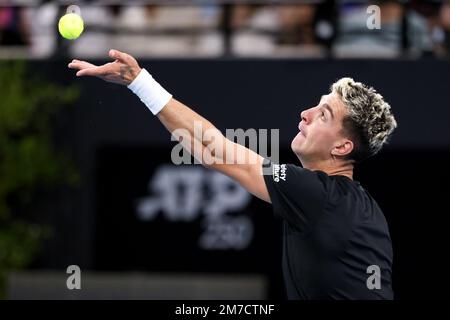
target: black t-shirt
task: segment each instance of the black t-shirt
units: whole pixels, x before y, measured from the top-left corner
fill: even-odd
[[[283,220],[283,251],[282,266],[288,299],[394,299],[391,284],[391,272],[393,256],[391,241],[387,223],[381,210],[375,201],[359,183],[344,176],[330,176],[322,171],[314,171],[290,164],[269,164],[271,174],[264,177],[274,210],[275,215]]]

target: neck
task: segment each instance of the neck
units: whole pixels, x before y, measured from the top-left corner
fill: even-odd
[[[312,170],[319,170],[324,172],[331,176],[334,175],[340,175],[345,176],[353,180],[353,171],[354,167],[353,162],[349,161],[344,161],[333,159],[329,159],[331,160],[326,160],[310,162],[303,160],[301,160],[303,167]]]

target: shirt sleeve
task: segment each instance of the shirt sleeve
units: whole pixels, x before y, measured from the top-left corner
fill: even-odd
[[[275,216],[285,220],[294,228],[300,231],[305,231],[314,224],[323,212],[327,197],[327,187],[328,175],[321,171],[314,171],[291,164],[273,164],[267,161],[263,165],[264,178],[272,204]]]

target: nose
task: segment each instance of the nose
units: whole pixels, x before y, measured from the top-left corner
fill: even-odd
[[[304,123],[308,123],[308,113],[307,111],[309,110],[305,110],[303,111],[302,111],[300,115],[302,120]]]

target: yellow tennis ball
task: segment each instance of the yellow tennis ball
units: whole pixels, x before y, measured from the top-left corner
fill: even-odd
[[[58,24],[58,28],[61,35],[65,38],[71,40],[76,39],[80,36],[84,29],[84,24],[82,18],[77,14],[73,13],[69,13],[61,17]]]

